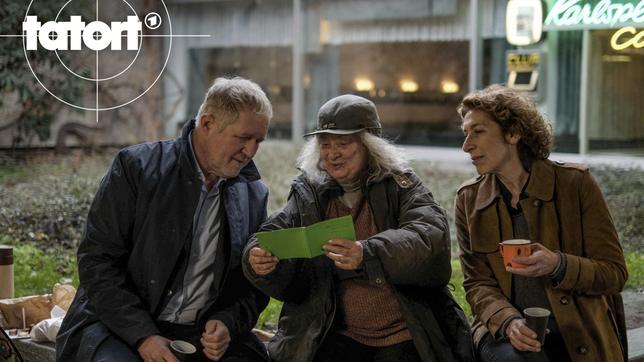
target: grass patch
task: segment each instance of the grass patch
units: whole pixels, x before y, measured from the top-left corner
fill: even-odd
[[[34,245],[27,244],[13,247],[14,259],[14,274],[15,294],[17,297],[52,293],[52,288],[55,283],[71,281],[77,287],[78,283],[76,263],[71,263],[63,267],[62,269],[55,256],[46,254]]]
[[[451,260],[452,276],[450,280],[450,288],[452,291],[454,297],[458,303],[463,309],[467,317],[470,318],[471,316],[471,309],[465,298],[465,292],[463,286],[463,275],[460,263],[456,257]]]
[[[626,289],[630,289],[641,288],[644,284],[644,254],[637,252],[626,252],[625,257],[627,268],[629,275],[628,279],[625,286]]]
[[[271,297],[269,303],[260,315],[257,322],[256,327],[263,330],[275,332],[276,331],[280,313],[282,308],[283,302],[272,298]]]
[[[13,248],[15,297],[19,297],[51,293],[54,283],[70,283],[76,288],[79,284],[77,266],[75,256],[60,250],[57,252],[49,253],[42,250],[37,244],[31,243],[18,242],[7,235],[0,234],[0,244],[4,245],[8,245]]]

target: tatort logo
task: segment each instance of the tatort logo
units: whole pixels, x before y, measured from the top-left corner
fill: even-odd
[[[173,39],[171,20],[164,0],[150,0],[146,2],[148,9],[156,9],[160,12],[137,10],[137,2],[131,3],[127,0],[104,2],[100,7],[98,0],[93,3],[66,0],[54,15],[47,11],[37,13],[43,8],[37,4],[46,0],[30,0],[22,24],[22,44],[27,66],[43,89],[56,99],[67,105],[78,109],[96,112],[96,121],[100,111],[114,110],[132,103],[148,92],[159,80],[168,63]],[[62,77],[74,77],[76,84],[84,89],[83,97],[72,98],[56,87],[56,80]],[[151,69],[148,62],[141,59],[142,54],[162,55],[164,51],[165,55],[158,71]],[[143,39],[164,38],[164,46],[159,50],[151,50],[155,43]],[[109,91],[114,89],[119,89],[118,95]]]
[[[111,22],[111,26],[101,21],[94,21],[87,24],[78,16],[70,16],[70,21],[51,21],[41,24],[37,16],[27,16],[21,27],[26,37],[26,50],[38,50],[37,44],[50,51],[63,50],[81,50],[81,40],[87,48],[97,51],[103,50],[108,47],[112,50],[122,50],[123,35],[127,41],[127,50],[138,50],[139,36],[142,30],[142,24],[136,16],[128,16],[126,22]]]
[[[208,38],[208,34],[173,34],[171,18],[164,0],[152,0],[129,2],[132,0],[101,1],[99,7],[99,1],[57,0],[30,0],[22,20],[22,30],[20,34],[0,34],[0,48],[5,47],[4,38],[21,38],[26,65],[39,85],[50,95],[68,106],[87,111],[95,111],[97,122],[99,112],[112,110],[129,105],[147,93],[160,79],[169,61],[174,38]],[[75,84],[83,89],[82,97],[74,97],[60,90],[59,82],[66,77],[74,78]],[[60,5],[57,11],[51,3],[59,1]],[[141,9],[141,3],[145,3],[145,9]]]

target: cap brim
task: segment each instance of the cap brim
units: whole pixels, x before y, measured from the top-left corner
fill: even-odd
[[[328,134],[345,135],[354,134],[365,130],[368,128],[360,128],[362,129],[350,130],[328,129],[318,130],[306,134],[302,137],[307,137],[318,134]]]

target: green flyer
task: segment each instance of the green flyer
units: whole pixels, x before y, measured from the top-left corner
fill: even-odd
[[[351,215],[327,220],[304,227],[291,228],[256,233],[261,248],[269,251],[274,255],[281,259],[302,258],[312,258],[324,254],[322,247],[327,242],[332,239],[341,239],[356,240],[355,231]]]

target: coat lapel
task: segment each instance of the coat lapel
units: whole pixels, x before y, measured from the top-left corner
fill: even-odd
[[[525,192],[531,197],[544,201],[551,201],[553,197],[555,186],[555,179],[554,170],[551,164],[544,161],[534,161],[532,165],[532,169],[530,173],[530,178]]]
[[[497,180],[495,175],[491,174],[484,175],[480,184],[475,203],[475,209],[480,211],[489,206],[495,199],[500,197],[500,190],[497,184]]]
[[[249,235],[248,223],[243,221],[249,218],[248,213],[249,204],[247,191],[245,187],[235,187],[234,185],[225,188],[225,210],[227,218],[229,232],[228,237],[230,245],[230,252],[231,256],[230,263],[230,269],[235,268],[239,263],[241,259],[241,255],[247,239]]]
[[[554,198],[555,188],[555,176],[553,166],[547,161],[533,161],[530,179],[526,188],[528,198],[521,201],[521,206],[530,227],[530,236],[532,241],[541,243],[551,250],[560,250],[558,231],[559,227],[556,207]]]
[[[503,225],[497,212],[497,203],[501,196],[496,180],[494,175],[489,174],[484,176],[479,186],[479,190],[476,197],[474,208],[469,225],[471,245],[472,250],[484,253],[492,253],[497,251],[499,242],[503,240]]]

